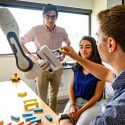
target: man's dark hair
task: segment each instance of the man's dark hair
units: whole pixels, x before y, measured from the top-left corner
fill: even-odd
[[[46,14],[51,11],[55,11],[56,13],[56,17],[58,17],[58,11],[55,5],[49,4],[48,4],[44,6],[43,11],[43,15],[47,15]]]

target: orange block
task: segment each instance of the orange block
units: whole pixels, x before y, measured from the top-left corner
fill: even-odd
[[[4,125],[4,121],[2,120],[0,120],[0,125]]]

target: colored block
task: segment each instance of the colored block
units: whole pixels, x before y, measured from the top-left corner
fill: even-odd
[[[46,114],[45,117],[47,120],[52,121],[52,117],[48,114]]]
[[[25,117],[33,116],[32,112],[25,112],[27,113],[23,113],[22,116]]]
[[[34,109],[34,113],[43,112],[43,109],[41,108],[36,108],[38,109]]]
[[[22,101],[24,102],[24,104],[29,102],[33,102],[31,101],[36,102],[37,102],[37,99],[35,98],[33,99],[26,100]]]
[[[30,116],[32,117],[27,117],[26,116],[25,121],[29,121],[37,118],[36,117],[36,116]]]
[[[24,121],[22,121],[17,124],[18,125],[24,125]]]
[[[40,124],[36,122],[31,125],[38,125]]]
[[[36,123],[34,122],[41,123],[41,119],[39,118],[37,118],[29,121],[32,123]]]
[[[39,107],[39,103],[38,102],[34,102],[32,103],[24,104],[24,108],[27,110],[29,107],[34,106],[37,108]]]
[[[14,73],[14,74],[11,79],[11,81],[16,82],[20,80],[20,78],[17,73]]]
[[[4,125],[4,121],[2,119],[0,122],[0,125]]]
[[[19,92],[17,93],[19,97],[23,97],[27,96],[27,92]]]
[[[14,120],[19,121],[20,119],[20,117],[16,116],[11,116],[11,119]]]
[[[36,98],[27,100],[22,101],[24,102],[24,108],[27,110],[29,107],[34,106],[36,107],[34,108],[38,108],[39,107],[39,103],[38,103]]]
[[[31,122],[29,120],[26,124],[25,122],[25,125],[31,125]]]
[[[12,125],[12,123],[8,123],[7,125]]]

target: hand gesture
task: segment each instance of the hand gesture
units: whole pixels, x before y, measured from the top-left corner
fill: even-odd
[[[72,59],[76,60],[78,56],[78,55],[75,51],[71,46],[66,46],[61,48],[63,54],[66,55],[70,56]]]
[[[70,112],[77,112],[77,109],[75,105],[72,105],[70,109]]]

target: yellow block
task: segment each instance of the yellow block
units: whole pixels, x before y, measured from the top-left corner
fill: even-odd
[[[24,104],[30,102],[37,102],[37,99],[35,97],[34,99],[30,99],[22,101],[24,102]]]
[[[19,92],[17,93],[19,97],[23,97],[27,96],[27,92]]]
[[[34,102],[32,103],[24,104],[24,107],[27,111],[28,108],[32,106],[37,106],[34,108],[38,108],[39,107],[39,103],[38,102]]]

